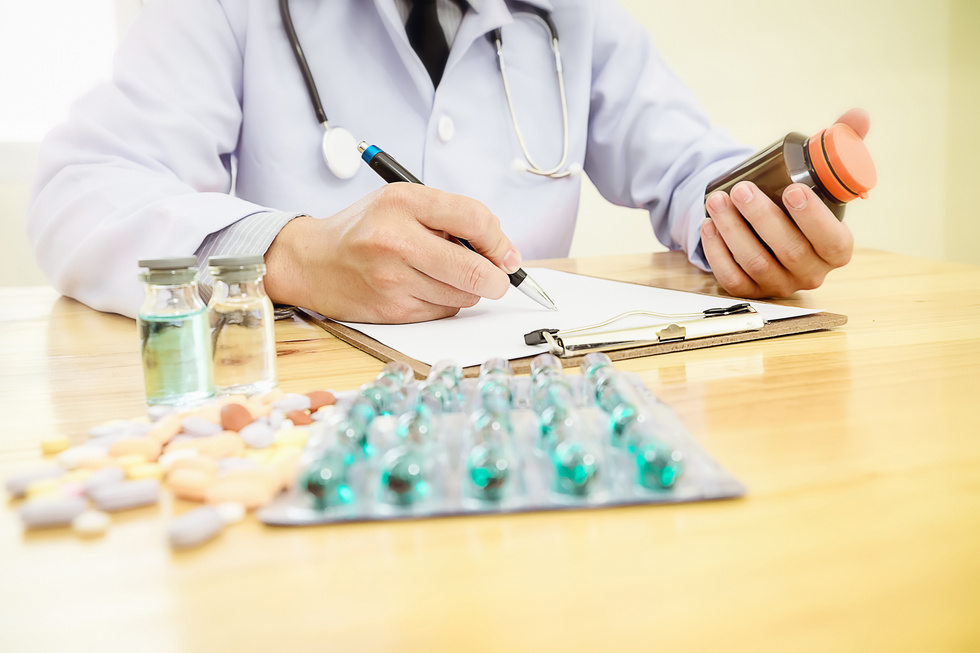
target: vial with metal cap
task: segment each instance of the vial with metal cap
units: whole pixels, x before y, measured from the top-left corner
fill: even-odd
[[[144,284],[144,298],[137,317],[147,404],[190,405],[212,396],[214,392],[211,369],[211,353],[206,308],[198,293],[196,261],[194,257],[139,260],[139,266],[145,270],[139,275]]]
[[[214,379],[216,390],[221,394],[240,394],[251,395],[265,393],[277,386],[276,348],[273,304],[264,289],[263,279],[266,269],[262,255],[255,256],[210,257],[208,270],[215,280],[209,306]]]

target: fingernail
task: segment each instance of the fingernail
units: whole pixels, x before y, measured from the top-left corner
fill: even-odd
[[[725,206],[725,198],[723,192],[714,192],[708,198],[707,203],[709,208],[714,211],[717,212],[724,210]]]
[[[742,204],[746,204],[752,201],[754,197],[754,193],[752,192],[751,187],[744,183],[739,183],[732,189],[731,194],[733,199]]]
[[[504,270],[509,274],[516,272],[520,268],[522,261],[521,255],[515,250],[511,249],[503,258]]]
[[[805,193],[798,187],[794,186],[789,188],[785,193],[783,197],[785,204],[787,204],[789,208],[796,210],[800,210],[806,207],[807,203],[807,198]]]
[[[713,222],[710,218],[706,218],[703,222],[701,227],[702,233],[703,238],[714,238],[717,234],[717,227],[713,223]]]

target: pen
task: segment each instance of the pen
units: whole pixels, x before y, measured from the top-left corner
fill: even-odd
[[[413,183],[422,185],[421,181],[397,162],[394,158],[376,146],[369,145],[364,140],[357,145],[363,160],[388,183],[402,182]],[[543,289],[520,267],[517,271],[508,275],[511,285],[541,305],[553,311],[559,310]],[[469,250],[476,252],[475,248],[464,238],[452,237]]]

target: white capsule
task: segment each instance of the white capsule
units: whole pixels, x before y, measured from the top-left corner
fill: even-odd
[[[220,433],[223,429],[221,425],[206,419],[199,417],[188,417],[182,420],[181,425],[182,432],[189,435],[197,437],[204,437]]]
[[[87,462],[102,459],[106,457],[106,449],[99,446],[85,445],[78,445],[69,448],[57,455],[56,459],[59,464],[66,469],[72,470],[77,468]]]
[[[200,545],[220,534],[224,527],[224,522],[219,510],[213,506],[205,506],[191,511],[175,519],[168,528],[168,539],[173,548],[183,549]]]
[[[83,483],[86,494],[90,496],[95,489],[99,487],[120,482],[124,480],[125,476],[125,470],[120,467],[106,467],[94,471]]]
[[[42,528],[68,525],[88,507],[88,502],[83,498],[76,496],[64,496],[55,498],[40,498],[26,501],[20,508],[19,513],[25,525],[29,528]]]
[[[111,512],[153,504],[158,501],[160,489],[160,481],[153,479],[143,479],[106,484],[95,488],[89,494],[100,510]]]
[[[311,401],[310,396],[292,393],[288,393],[283,397],[273,403],[273,407],[285,413],[295,410],[308,410],[311,406]]]
[[[65,469],[59,466],[51,466],[49,467],[43,467],[24,472],[8,477],[5,481],[5,486],[8,493],[14,497],[20,497],[25,494],[27,486],[35,481],[50,478],[56,478],[64,475]]]

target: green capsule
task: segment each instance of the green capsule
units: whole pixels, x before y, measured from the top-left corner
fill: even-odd
[[[414,448],[399,446],[387,451],[381,462],[381,487],[384,500],[391,504],[405,506],[420,502],[427,496],[429,488],[422,457]]]
[[[375,412],[369,401],[362,397],[353,403],[349,409],[345,418],[341,420],[337,426],[337,435],[342,442],[366,456],[370,456],[373,452],[368,436],[371,424],[375,416]]]
[[[373,410],[375,415],[387,415],[391,414],[397,390],[389,384],[382,381],[377,380],[364,386],[360,389],[360,396],[368,401]]]
[[[354,494],[347,480],[348,469],[355,459],[352,453],[332,448],[313,461],[300,474],[299,487],[313,498],[313,507],[318,510],[324,510],[330,507],[349,504],[353,501]]]
[[[408,364],[401,361],[390,361],[385,366],[377,378],[380,379],[390,379],[396,387],[401,388],[406,386],[415,379],[414,372]]]
[[[588,494],[595,483],[599,472],[598,463],[594,455],[579,443],[565,442],[558,444],[552,457],[554,472],[553,490],[562,494],[577,496],[584,496]]]
[[[511,464],[503,446],[496,443],[480,443],[473,447],[467,459],[467,468],[471,483],[470,492],[476,498],[487,501],[497,501],[502,498],[510,475]]]
[[[418,445],[428,444],[434,436],[433,422],[431,410],[425,404],[417,404],[414,408],[401,415],[398,419],[396,430],[398,437]]]
[[[421,383],[419,387],[419,402],[426,405],[432,410],[436,412],[443,413],[455,411],[457,407],[457,402],[456,393],[448,387],[444,380],[440,377],[431,378]]]
[[[643,487],[650,489],[667,489],[673,487],[684,471],[683,456],[679,450],[675,450],[659,440],[647,439],[645,442],[636,447],[635,456],[637,475],[637,483]]]

